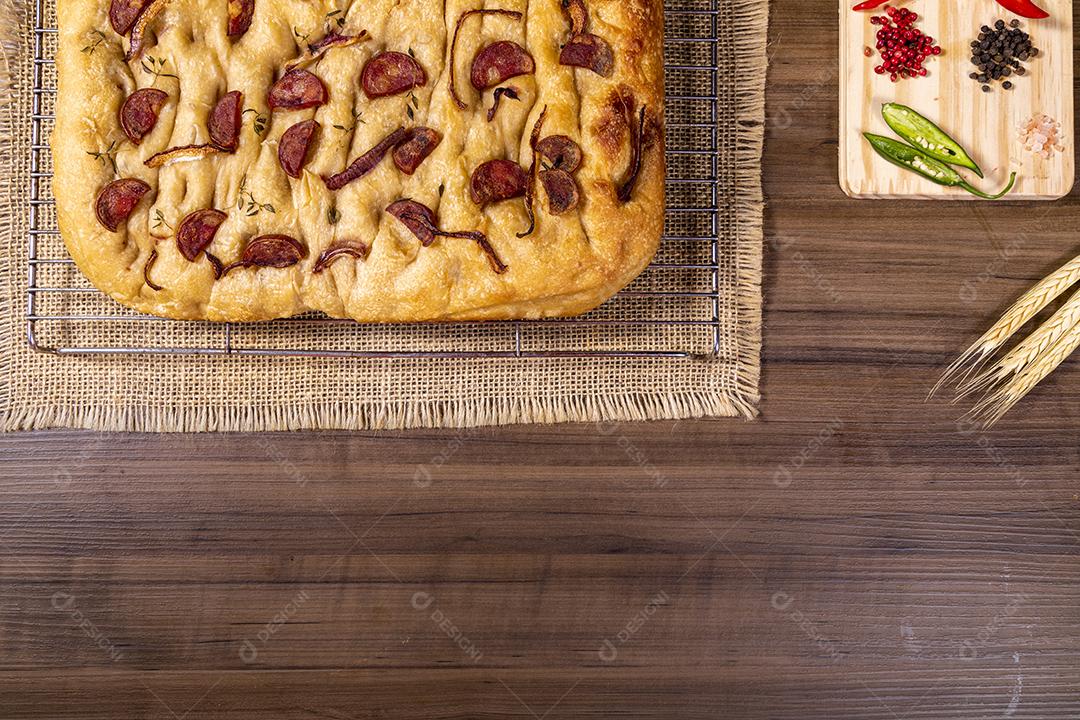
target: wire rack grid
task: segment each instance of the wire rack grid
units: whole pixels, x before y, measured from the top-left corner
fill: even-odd
[[[57,35],[54,6],[46,0],[35,0],[28,248],[27,341],[35,350],[57,354],[90,355],[249,355],[380,358],[578,358],[583,357],[694,358],[720,356],[726,311],[722,301],[721,249],[718,236],[722,185],[731,179],[718,177],[721,146],[718,110],[722,91],[718,57],[724,40],[717,36],[722,0],[666,0],[665,54],[668,160],[666,227],[659,255],[640,278],[600,309],[580,318],[479,323],[367,325],[315,314],[260,324],[196,323],[158,318],[122,308],[88,284],[65,251],[57,229],[51,185],[52,160],[48,144],[56,92],[54,54]],[[124,342],[100,342],[105,324],[123,328]],[[471,350],[459,349],[467,336]]]

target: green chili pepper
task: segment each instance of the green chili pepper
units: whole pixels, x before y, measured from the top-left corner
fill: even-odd
[[[908,143],[940,161],[970,169],[982,178],[983,174],[980,168],[959,144],[934,123],[910,107],[895,103],[888,103],[882,106],[882,116],[889,127]]]
[[[972,186],[954,169],[921,150],[890,138],[865,132],[864,136],[879,155],[895,165],[913,172],[940,185],[961,188],[978,197],[992,200],[1001,198],[1013,188],[1016,178],[1016,172],[1012,173],[1006,187],[999,194],[991,195],[983,192]]]

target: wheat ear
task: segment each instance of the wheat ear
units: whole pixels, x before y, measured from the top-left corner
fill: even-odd
[[[933,395],[967,365],[969,374],[980,366],[1014,334],[1050,303],[1080,279],[1080,256],[1077,256],[1038,283],[1010,307],[996,324],[992,327],[947,368],[935,386],[931,389],[929,396]]]
[[[1032,362],[1010,380],[985,398],[973,408],[970,414],[973,418],[983,417],[985,427],[989,428],[1004,416],[1011,408],[1063,362],[1080,344],[1080,325],[1073,325],[1058,341],[1046,349]]]
[[[1063,337],[1067,334],[1069,330],[1080,323],[1080,292],[1077,292],[1049,319],[1027,338],[991,367],[960,385],[957,396],[963,397],[981,389],[996,386],[1011,375],[1017,375],[1034,362]]]

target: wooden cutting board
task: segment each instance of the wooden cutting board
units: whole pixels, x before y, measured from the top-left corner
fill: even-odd
[[[1052,16],[1042,20],[1019,19],[1041,54],[1025,63],[1027,75],[1012,78],[1015,88],[1004,91],[999,83],[991,83],[992,92],[984,93],[979,83],[967,77],[975,68],[970,59],[970,43],[978,37],[980,26],[1017,18],[992,0],[910,0],[895,4],[920,14],[916,26],[942,46],[942,55],[926,61],[928,76],[894,82],[872,70],[881,61],[876,51],[869,59],[863,49],[874,46],[877,27],[869,19],[885,10],[852,12],[856,0],[840,0],[839,178],[842,189],[852,198],[974,199],[960,188],[943,187],[891,164],[876,155],[860,133],[867,131],[896,138],[879,115],[883,103],[893,101],[908,105],[933,120],[962,145],[982,168],[987,178],[980,180],[970,171],[960,170],[977,187],[994,193],[1003,187],[1011,170],[1018,170],[1017,185],[1009,199],[1052,200],[1069,193],[1074,182],[1074,142],[1072,0],[1044,0],[1041,4]],[[1039,111],[1061,121],[1065,151],[1047,160],[1025,151],[1017,137],[1017,125]]]

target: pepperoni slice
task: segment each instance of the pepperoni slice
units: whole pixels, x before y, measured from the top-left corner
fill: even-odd
[[[405,199],[396,202],[387,207],[387,212],[400,220],[420,241],[424,247],[430,246],[436,237],[457,238],[468,239],[476,242],[485,254],[493,270],[498,274],[504,273],[508,268],[501,260],[484,233],[473,231],[450,232],[439,229],[436,222],[434,213],[430,208],[412,200]]]
[[[176,240],[179,252],[188,262],[194,262],[198,257],[212,242],[220,226],[227,218],[226,213],[215,209],[202,209],[190,213],[184,217],[177,228],[176,235]]]
[[[540,171],[539,177],[549,198],[549,207],[552,215],[561,215],[577,207],[580,199],[578,187],[576,182],[569,172],[559,169]]]
[[[126,221],[143,196],[150,190],[150,186],[142,180],[131,178],[123,178],[114,181],[105,186],[98,194],[95,205],[95,210],[98,221],[111,232],[115,232],[121,223]]]
[[[533,57],[522,47],[513,41],[499,41],[486,47],[478,53],[473,62],[471,72],[471,82],[474,88],[481,91],[496,86],[511,78],[536,72]]]
[[[126,35],[131,29],[143,9],[149,4],[150,0],[111,0],[109,11],[109,22],[118,35]]]
[[[134,92],[126,98],[119,111],[119,120],[124,133],[132,143],[138,145],[146,134],[155,127],[162,107],[168,98],[168,94],[155,88],[143,88]]]
[[[281,136],[278,146],[278,157],[280,165],[288,176],[299,179],[303,168],[307,161],[308,154],[316,131],[320,128],[320,124],[313,119],[300,122],[287,129]]]
[[[412,175],[420,165],[436,148],[441,142],[443,138],[439,132],[427,127],[416,127],[407,131],[407,136],[393,151],[392,158],[395,165],[403,174]]]
[[[319,106],[327,102],[328,96],[327,90],[321,79],[307,70],[299,69],[292,69],[275,82],[268,95],[268,104],[271,110],[281,109],[286,110],[304,109]]]
[[[577,67],[588,69],[604,77],[611,77],[614,69],[614,54],[609,44],[598,36],[588,33],[584,33],[575,36],[564,46],[560,54],[559,61],[561,65]]]
[[[370,250],[364,243],[358,241],[345,245],[341,245],[329,248],[322,253],[317,260],[312,269],[313,274],[320,274],[337,260],[343,257],[352,257],[361,260],[366,260]]]
[[[229,37],[238,37],[246,33],[250,26],[252,21],[254,10],[254,0],[227,0],[227,7],[228,16],[227,33]]]
[[[436,220],[433,210],[420,203],[406,198],[395,202],[386,208],[387,212],[402,222],[419,240],[424,247],[431,246],[437,235],[433,229],[436,225]]]
[[[484,163],[475,170],[472,176],[470,186],[470,196],[474,203],[483,206],[489,203],[498,202],[524,196],[528,185],[528,175],[522,167],[514,162],[506,160],[493,160]]]
[[[355,160],[343,172],[323,178],[328,189],[337,190],[366,175],[376,168],[388,152],[406,139],[408,133],[402,128],[398,128],[373,148]]]
[[[286,268],[295,265],[308,255],[307,250],[300,242],[286,235],[265,235],[254,238],[247,244],[240,260],[225,267],[222,272],[222,277],[237,268],[252,267]]]
[[[554,135],[543,139],[537,145],[536,150],[545,158],[552,169],[562,170],[572,173],[580,167],[582,160],[582,150],[578,144],[565,135]]]
[[[489,123],[493,121],[500,106],[501,100],[504,96],[514,100],[520,100],[517,89],[512,87],[497,87],[493,94],[493,106],[488,110],[487,119]]]
[[[417,87],[424,86],[427,82],[426,72],[416,59],[407,54],[393,51],[380,53],[368,60],[361,73],[361,85],[366,95],[372,99],[401,94]]]
[[[232,91],[225,94],[215,105],[209,119],[209,132],[212,145],[226,152],[234,152],[238,147],[242,121],[243,94],[239,91]]]

